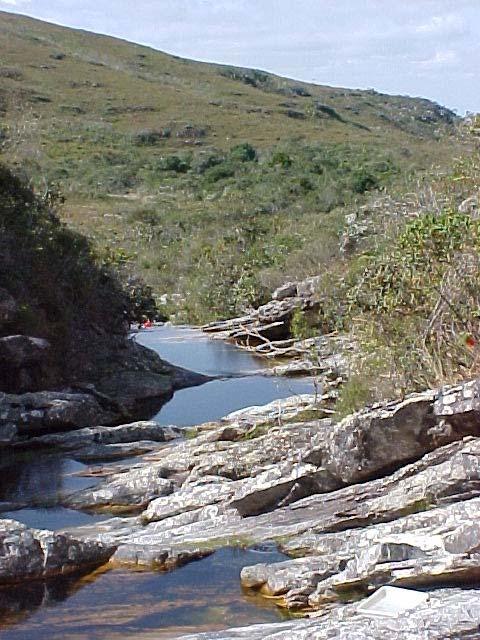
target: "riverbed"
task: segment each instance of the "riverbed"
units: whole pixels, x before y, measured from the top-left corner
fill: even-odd
[[[224,549],[211,556],[170,573],[149,571],[101,570],[86,577],[39,582],[0,590],[0,637],[10,640],[32,637],[39,639],[115,639],[119,638],[154,639],[169,638],[197,630],[210,630],[282,619],[282,613],[274,605],[255,595],[241,590],[238,576],[242,567],[250,564],[279,561],[285,558],[274,549],[248,550]],[[155,350],[165,359],[178,365],[216,378],[201,386],[177,391],[153,418],[161,425],[171,424],[186,427],[217,419],[231,412],[248,406],[261,405],[292,395],[315,392],[313,380],[281,378],[265,375],[269,364],[230,344],[209,338],[197,330],[168,326],[140,332],[133,339]],[[58,504],[66,493],[93,485],[97,480],[85,476],[86,466],[58,452],[36,451],[0,457],[0,502],[5,503],[1,517],[13,518],[33,527],[59,529],[95,522],[106,517],[63,508]]]

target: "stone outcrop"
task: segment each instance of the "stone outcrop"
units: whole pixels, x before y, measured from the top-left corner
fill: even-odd
[[[410,514],[476,498],[479,494],[480,482],[478,467],[480,449],[478,437],[463,438],[466,431],[477,436],[480,432],[473,418],[475,407],[475,383],[467,383],[456,388],[414,395],[404,401],[362,411],[334,426],[329,419],[280,423],[255,423],[253,410],[249,423],[246,411],[234,413],[225,424],[205,426],[194,439],[166,445],[129,471],[108,476],[103,484],[71,496],[67,504],[79,508],[100,508],[114,512],[127,512],[133,505],[136,511],[148,504],[140,519],[112,520],[100,533],[88,528],[76,533],[119,545],[115,558],[133,559],[141,549],[142,562],[149,555],[145,549],[151,545],[157,564],[159,556],[168,559],[184,554],[194,557],[197,552],[233,544],[252,544],[296,537],[310,530],[323,535],[397,520]],[[461,429],[455,426],[454,416],[461,423],[461,414],[467,418]],[[447,421],[445,407],[457,407]],[[152,479],[163,479],[160,487],[150,485]]]
[[[147,505],[152,500],[160,496],[168,495],[173,492],[173,483],[165,478],[163,468],[156,466],[145,466],[141,468],[134,468],[127,472],[112,476],[101,484],[68,497],[67,505],[74,508],[80,508],[98,511],[107,510],[111,512],[119,511],[126,513],[137,512]]]
[[[0,584],[9,584],[25,580],[42,579],[53,576],[79,572],[103,564],[108,561],[115,549],[96,542],[89,542],[81,541],[67,535],[28,528],[24,525],[12,520],[0,520]]]
[[[62,430],[81,428],[93,423],[111,424],[118,417],[112,406],[106,406],[102,400],[91,394],[85,393],[46,391],[42,392],[19,394],[10,394],[0,393],[0,432],[3,436],[1,441],[4,445],[44,433],[49,433]]]
[[[28,446],[43,446],[54,447],[58,450],[69,451],[78,460],[98,460],[121,459],[146,453],[156,449],[162,444],[175,439],[181,435],[182,430],[172,426],[161,426],[151,421],[140,421],[112,427],[101,426],[97,427],[88,427],[71,431],[52,434],[32,438],[27,442]]]
[[[22,335],[11,335],[0,338],[0,389],[12,392],[23,392],[33,389],[37,389],[43,380],[49,381],[49,354],[51,347],[49,341],[39,338]]]
[[[206,332],[216,334],[224,339],[230,339],[242,344],[253,345],[261,343],[266,339],[273,341],[290,338],[290,324],[294,311],[307,311],[313,309],[317,304],[315,297],[315,287],[319,278],[310,278],[301,282],[290,282],[277,289],[273,294],[271,301],[243,316],[225,321],[213,322],[201,328]]]
[[[318,309],[319,303],[316,292],[321,277],[312,277],[300,282],[289,282],[275,290],[270,302],[250,311],[247,315],[225,321],[217,321],[201,327],[203,331],[218,338],[235,342],[239,347],[247,350],[262,358],[289,360],[271,367],[270,375],[289,376],[314,375],[324,383],[339,383],[348,376],[350,353],[356,348],[352,339],[349,335],[323,335],[306,339],[300,339],[293,336],[291,323],[295,313],[300,313],[306,318]]]
[[[5,393],[0,391],[0,446],[21,442],[41,435],[83,428],[93,425],[114,425],[157,413],[161,406],[172,397],[174,390],[205,383],[210,377],[185,370],[162,361],[155,353],[138,345],[132,344],[125,349],[124,360],[112,359],[112,370],[107,376],[104,372],[94,383],[78,383],[74,386],[61,390],[40,391],[21,393]],[[28,342],[28,349],[23,340],[11,342],[23,345],[26,351],[31,348],[41,351],[43,342]],[[10,344],[9,339],[4,338],[0,345],[0,356],[2,353],[2,344]]]
[[[128,462],[98,471],[105,478],[98,484],[64,498],[66,507],[126,515],[64,532],[77,540],[113,549],[112,564],[172,569],[228,546],[278,545],[291,559],[271,565],[261,564],[244,568],[240,579],[245,589],[275,598],[279,606],[318,617],[271,626],[255,627],[202,636],[206,638],[255,638],[390,637],[384,620],[371,620],[358,614],[355,603],[345,604],[384,585],[427,589],[430,595],[429,608],[418,607],[394,623],[405,637],[415,638],[419,627],[426,638],[466,638],[473,628],[478,632],[479,591],[441,588],[446,584],[474,586],[480,582],[480,382],[476,380],[451,387],[415,394],[401,401],[369,407],[335,424],[330,418],[318,418],[315,396],[303,396],[235,412],[220,421],[199,426],[191,439],[168,439],[177,435],[176,429],[163,428],[158,433],[152,423],[136,423],[111,429],[101,427],[36,438],[36,444],[56,444],[75,456],[91,447],[133,446],[157,439],[155,450],[129,466]]]
[[[183,636],[181,640],[329,640],[400,640],[456,640],[460,638],[471,639],[478,638],[479,623],[478,616],[480,597],[480,590],[465,591],[454,589],[433,591],[427,602],[415,609],[395,619],[383,618],[368,618],[358,614],[356,605],[348,605],[340,607],[322,617],[306,620],[264,625],[259,625],[216,632],[210,632]]]

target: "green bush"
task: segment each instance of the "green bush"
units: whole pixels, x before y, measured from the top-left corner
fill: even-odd
[[[230,151],[229,155],[232,161],[237,162],[249,162],[253,161],[257,159],[257,155],[256,151],[254,147],[248,143],[243,143],[233,147]]]
[[[105,341],[126,335],[129,322],[137,319],[139,313],[144,314],[146,305],[151,310],[151,292],[147,289],[132,288],[128,281],[122,282],[117,272],[98,257],[87,239],[62,224],[51,206],[62,200],[55,191],[46,190],[43,197],[36,196],[25,181],[0,164],[0,288],[6,289],[17,302],[18,312],[14,322],[15,333],[47,338],[53,347],[55,365],[62,377],[73,376],[85,367],[91,357],[103,328]],[[13,328],[9,326],[0,326],[0,333],[9,334]]]

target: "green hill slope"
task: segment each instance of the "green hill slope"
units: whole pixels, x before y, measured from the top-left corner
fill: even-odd
[[[6,161],[23,166],[42,190],[55,184],[66,197],[64,219],[94,238],[113,262],[128,262],[160,293],[181,293],[183,314],[191,320],[238,312],[247,304],[257,303],[282,279],[314,273],[338,258],[338,240],[347,206],[359,205],[369,190],[399,184],[433,163],[447,164],[455,147],[455,114],[426,100],[311,85],[256,71],[188,61],[127,42],[0,12],[0,136]]]

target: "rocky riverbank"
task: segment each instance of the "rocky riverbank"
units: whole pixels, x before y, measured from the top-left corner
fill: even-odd
[[[128,461],[94,470],[103,480],[97,485],[65,497],[65,507],[121,516],[55,534],[28,531],[11,521],[3,521],[3,549],[17,559],[24,554],[24,536],[34,543],[43,535],[54,541],[58,536],[79,551],[75,555],[76,571],[86,568],[93,562],[107,560],[114,566],[172,569],[228,546],[257,547],[276,545],[293,559],[271,565],[259,564],[243,569],[240,579],[244,588],[275,599],[280,607],[313,618],[303,621],[194,636],[200,638],[259,638],[362,637],[409,637],[413,629],[421,628],[424,638],[474,637],[479,628],[480,592],[472,588],[480,582],[480,380],[411,396],[402,401],[368,408],[335,424],[321,412],[327,397],[302,396],[234,413],[218,422],[199,426],[190,439],[180,439],[177,429],[157,427],[154,423],[136,423],[113,428],[99,427],[37,438],[32,444],[61,447],[79,459],[121,458],[127,451],[150,451],[129,465]],[[394,624],[358,616],[354,601],[370,593],[383,584],[428,590],[431,601]],[[52,572],[65,572],[62,556],[49,564]],[[34,571],[17,571],[18,561],[4,575],[32,576]]]
[[[102,367],[91,373],[91,378],[60,388],[56,388],[45,391],[34,391],[19,393],[0,392],[0,446],[25,442],[35,437],[60,431],[80,429],[92,425],[117,425],[133,419],[155,414],[164,403],[173,396],[175,390],[204,383],[212,378],[171,365],[164,361],[154,352],[132,341],[124,341],[115,351],[104,354],[105,360],[109,359],[108,370]],[[23,336],[12,336],[0,339],[0,348],[10,340],[9,349],[17,354],[14,360],[24,373],[23,377],[28,376],[31,369],[31,360],[24,355],[26,342],[34,341]],[[14,347],[19,345],[20,353]]]
[[[243,316],[223,321],[213,322],[203,326],[202,330],[212,337],[233,342],[240,348],[272,362],[271,375],[290,376],[299,376],[314,375],[321,384],[338,385],[348,376],[350,354],[356,349],[351,336],[334,334],[303,338],[294,335],[293,325],[296,313],[308,325],[308,318],[318,313],[320,305],[317,289],[320,280],[317,276],[301,281],[287,283],[273,292],[271,301]]]

